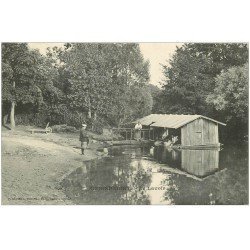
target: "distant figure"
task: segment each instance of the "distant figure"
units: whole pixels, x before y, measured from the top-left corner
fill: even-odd
[[[151,146],[150,151],[150,155],[153,156],[154,156],[154,146]]]
[[[171,150],[172,158],[173,160],[177,160],[178,159],[178,155],[177,151],[173,150]]]
[[[167,147],[172,147],[173,143],[172,140],[168,139],[170,140],[166,140],[168,141],[164,142],[164,146]]]
[[[134,159],[136,158],[136,153],[134,152],[131,153],[131,158]]]
[[[103,152],[104,154],[108,154],[108,148],[103,148]]]
[[[81,143],[81,149],[82,155],[84,155],[84,151],[87,147],[89,142],[89,137],[86,130],[87,125],[86,124],[82,124],[82,126],[80,130],[80,135],[79,140]]]
[[[141,139],[141,134],[142,124],[138,121],[136,125],[135,126],[135,134],[134,137],[136,141],[137,139],[137,141]]]
[[[173,146],[174,145],[178,142],[178,136],[173,136],[172,139]]]
[[[165,141],[168,139],[168,134],[169,136],[168,131],[169,130],[165,128],[163,133],[162,136],[162,140]]]

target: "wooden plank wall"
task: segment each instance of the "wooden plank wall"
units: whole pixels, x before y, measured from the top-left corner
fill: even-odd
[[[182,150],[181,152],[182,166],[181,166],[183,170],[191,174],[201,177],[205,176],[218,170],[219,166],[219,151],[217,150]]]
[[[196,120],[195,120],[181,128],[181,137],[182,145],[188,146],[199,145],[206,145],[217,144],[219,143],[218,138],[218,124],[215,123],[211,121],[201,118]]]
[[[203,125],[203,143],[204,145],[209,144],[217,144],[219,143],[218,136],[218,124],[212,122],[204,119],[202,119]]]

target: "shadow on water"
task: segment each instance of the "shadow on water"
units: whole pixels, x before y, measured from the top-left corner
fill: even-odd
[[[187,204],[248,204],[248,147],[234,147],[226,148],[221,151],[215,150],[173,150],[162,147],[155,147],[154,149],[147,147],[118,146],[110,148],[108,156],[102,159],[85,162],[82,167],[78,168],[63,180],[61,184],[67,196],[76,204]]]

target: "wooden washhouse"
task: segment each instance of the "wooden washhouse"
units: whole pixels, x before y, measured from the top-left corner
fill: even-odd
[[[167,130],[169,135],[178,135],[178,142],[181,148],[193,148],[197,149],[208,148],[216,148],[220,147],[219,136],[219,131],[218,126],[221,125],[225,126],[226,124],[210,118],[200,115],[186,115],[164,114],[153,114],[137,120],[142,124],[143,128],[149,128],[154,131],[152,132],[154,140],[160,139],[163,132]]]

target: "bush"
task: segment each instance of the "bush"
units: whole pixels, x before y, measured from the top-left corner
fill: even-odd
[[[61,133],[73,133],[77,132],[77,129],[75,127],[66,125],[67,124],[63,124],[61,125],[56,125],[52,126],[52,132]]]
[[[47,115],[41,114],[17,114],[15,117],[16,126],[17,125],[29,125],[41,127],[45,127],[46,125],[49,121]]]
[[[86,122],[88,123],[89,127],[92,127],[92,131],[96,133],[101,134],[103,133],[103,129],[104,127],[109,128],[110,128],[110,127],[106,120],[102,117],[100,117],[98,116],[96,120],[90,121],[87,119]]]

